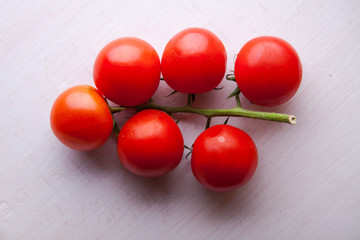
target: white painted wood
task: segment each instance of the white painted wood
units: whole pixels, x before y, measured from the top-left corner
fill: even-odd
[[[188,1],[46,1],[22,1],[2,1],[0,11],[0,110],[0,239],[8,240],[41,239],[328,239],[360,239],[360,111],[359,77],[360,61],[360,1],[355,1]],[[129,36],[140,37],[152,44],[161,56],[166,43],[175,33],[189,26],[205,27],[216,33],[225,44],[228,54],[228,72],[233,68],[232,58],[247,40],[260,35],[272,35],[284,38],[296,48],[303,62],[304,74],[302,85],[294,98],[282,106],[271,108],[253,107],[243,98],[244,106],[249,108],[290,113],[296,115],[298,122],[295,126],[257,120],[231,118],[229,123],[247,131],[257,144],[259,152],[259,168],[249,184],[232,193],[218,194],[206,191],[196,182],[190,170],[190,162],[184,158],[178,168],[166,177],[150,180],[137,177],[124,170],[116,156],[116,138],[111,138],[101,149],[87,153],[73,151],[60,144],[49,129],[49,114],[53,101],[60,92],[76,84],[92,84],[92,67],[96,54],[108,42],[118,37]],[[198,96],[197,104],[209,107],[231,107],[234,100],[224,100],[235,86],[230,82],[222,82],[223,90]],[[205,119],[197,116],[186,115],[180,124],[187,145],[191,144],[204,127]],[[178,104],[185,100],[181,95],[163,99],[172,90],[162,83],[155,97],[156,101],[171,104]],[[120,115],[117,121],[125,122]],[[215,123],[223,121],[220,117]]]

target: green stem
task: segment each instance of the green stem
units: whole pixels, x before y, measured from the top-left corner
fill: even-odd
[[[241,103],[239,94],[237,94],[235,95],[237,106],[238,107],[242,108],[241,107]]]
[[[116,135],[117,137],[119,135],[120,129],[116,122],[114,121],[113,131]]]
[[[189,105],[189,107],[192,103],[192,95],[190,94],[188,94],[187,105]]]
[[[136,110],[136,108],[120,107],[122,106],[117,107],[113,107],[109,106],[110,111],[111,113],[115,113],[120,112],[126,110]]]
[[[235,74],[231,73],[232,74],[227,74],[226,77],[227,80],[234,81],[235,82],[236,81],[235,78]]]
[[[297,122],[295,116],[286,114],[265,112],[257,111],[247,110],[241,107],[236,107],[228,109],[206,109],[198,108],[188,105],[178,107],[170,106],[158,105],[154,103],[149,103],[141,105],[134,107],[110,107],[110,111],[113,113],[120,112],[126,110],[135,110],[139,111],[147,109],[155,109],[163,111],[169,114],[178,113],[190,113],[202,115],[208,118],[220,116],[225,116],[242,117],[260,119],[279,122],[283,122],[288,123],[293,125]]]
[[[210,127],[211,121],[211,119],[213,118],[209,117],[208,116],[205,129],[208,129]]]

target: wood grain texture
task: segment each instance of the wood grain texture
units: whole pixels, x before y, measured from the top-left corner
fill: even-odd
[[[354,1],[159,1],[46,1],[2,1],[0,11],[0,110],[0,240],[47,239],[225,239],[360,239],[360,93],[359,73],[360,65],[360,1]],[[242,98],[245,108],[294,114],[298,121],[295,126],[258,120],[231,118],[228,123],[244,130],[252,136],[259,150],[259,164],[256,174],[249,184],[234,192],[221,194],[206,191],[197,183],[190,170],[190,162],[184,158],[178,168],[167,176],[157,179],[143,179],[128,173],[116,158],[116,138],[111,138],[101,149],[86,153],[73,151],[60,144],[50,131],[49,116],[52,103],[60,92],[76,84],[92,84],[92,67],[96,54],[108,42],[118,37],[131,36],[142,38],[152,44],[160,55],[169,39],[177,32],[189,26],[204,27],[214,32],[223,41],[228,53],[228,73],[233,67],[233,57],[248,40],[259,35],[274,35],[289,41],[298,52],[303,64],[304,72],[302,85],[294,98],[282,106],[267,108],[253,106]],[[197,106],[218,107],[233,107],[234,100],[223,100],[235,87],[233,83],[223,81],[223,90],[200,95],[196,101]],[[205,125],[205,119],[200,116],[184,115],[180,125],[186,144],[190,146]],[[171,89],[162,83],[154,98],[158,103],[178,104],[187,100],[180,94],[164,99]],[[123,124],[125,116],[119,115],[116,120]],[[212,124],[223,122],[224,118],[217,118]]]

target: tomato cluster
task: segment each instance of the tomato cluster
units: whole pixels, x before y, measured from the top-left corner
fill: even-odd
[[[122,107],[135,107],[147,103],[158,88],[161,74],[167,84],[177,92],[191,94],[204,93],[212,90],[221,82],[225,75],[227,58],[225,47],[219,38],[208,30],[200,28],[189,28],[178,33],[168,42],[163,52],[161,59],[154,48],[144,40],[132,37],[120,38],[109,43],[99,53],[94,64],[93,75],[96,88],[84,85],[72,87],[59,95],[52,107],[50,120],[52,129],[56,137],[65,145],[76,150],[86,151],[93,150],[104,144],[113,130],[114,122],[111,109],[107,103],[107,98]],[[274,106],[289,100],[296,92],[301,82],[302,70],[299,58],[294,49],[284,40],[273,37],[258,37],[245,44],[238,54],[235,63],[234,75],[239,89],[252,103],[264,106]],[[164,175],[175,169],[182,159],[184,150],[184,142],[182,134],[176,122],[165,112],[154,109],[140,110],[122,126],[118,134],[118,157],[125,168],[136,175],[147,177],[156,177]],[[250,180],[256,170],[258,158],[256,146],[250,136],[240,129],[223,123],[208,128],[198,136],[192,147],[191,166],[195,178],[205,187],[214,191],[230,191],[236,189]]]

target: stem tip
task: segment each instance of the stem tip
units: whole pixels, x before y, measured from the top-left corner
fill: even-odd
[[[295,125],[296,123],[296,117],[293,115],[289,115],[289,122],[291,125]]]

